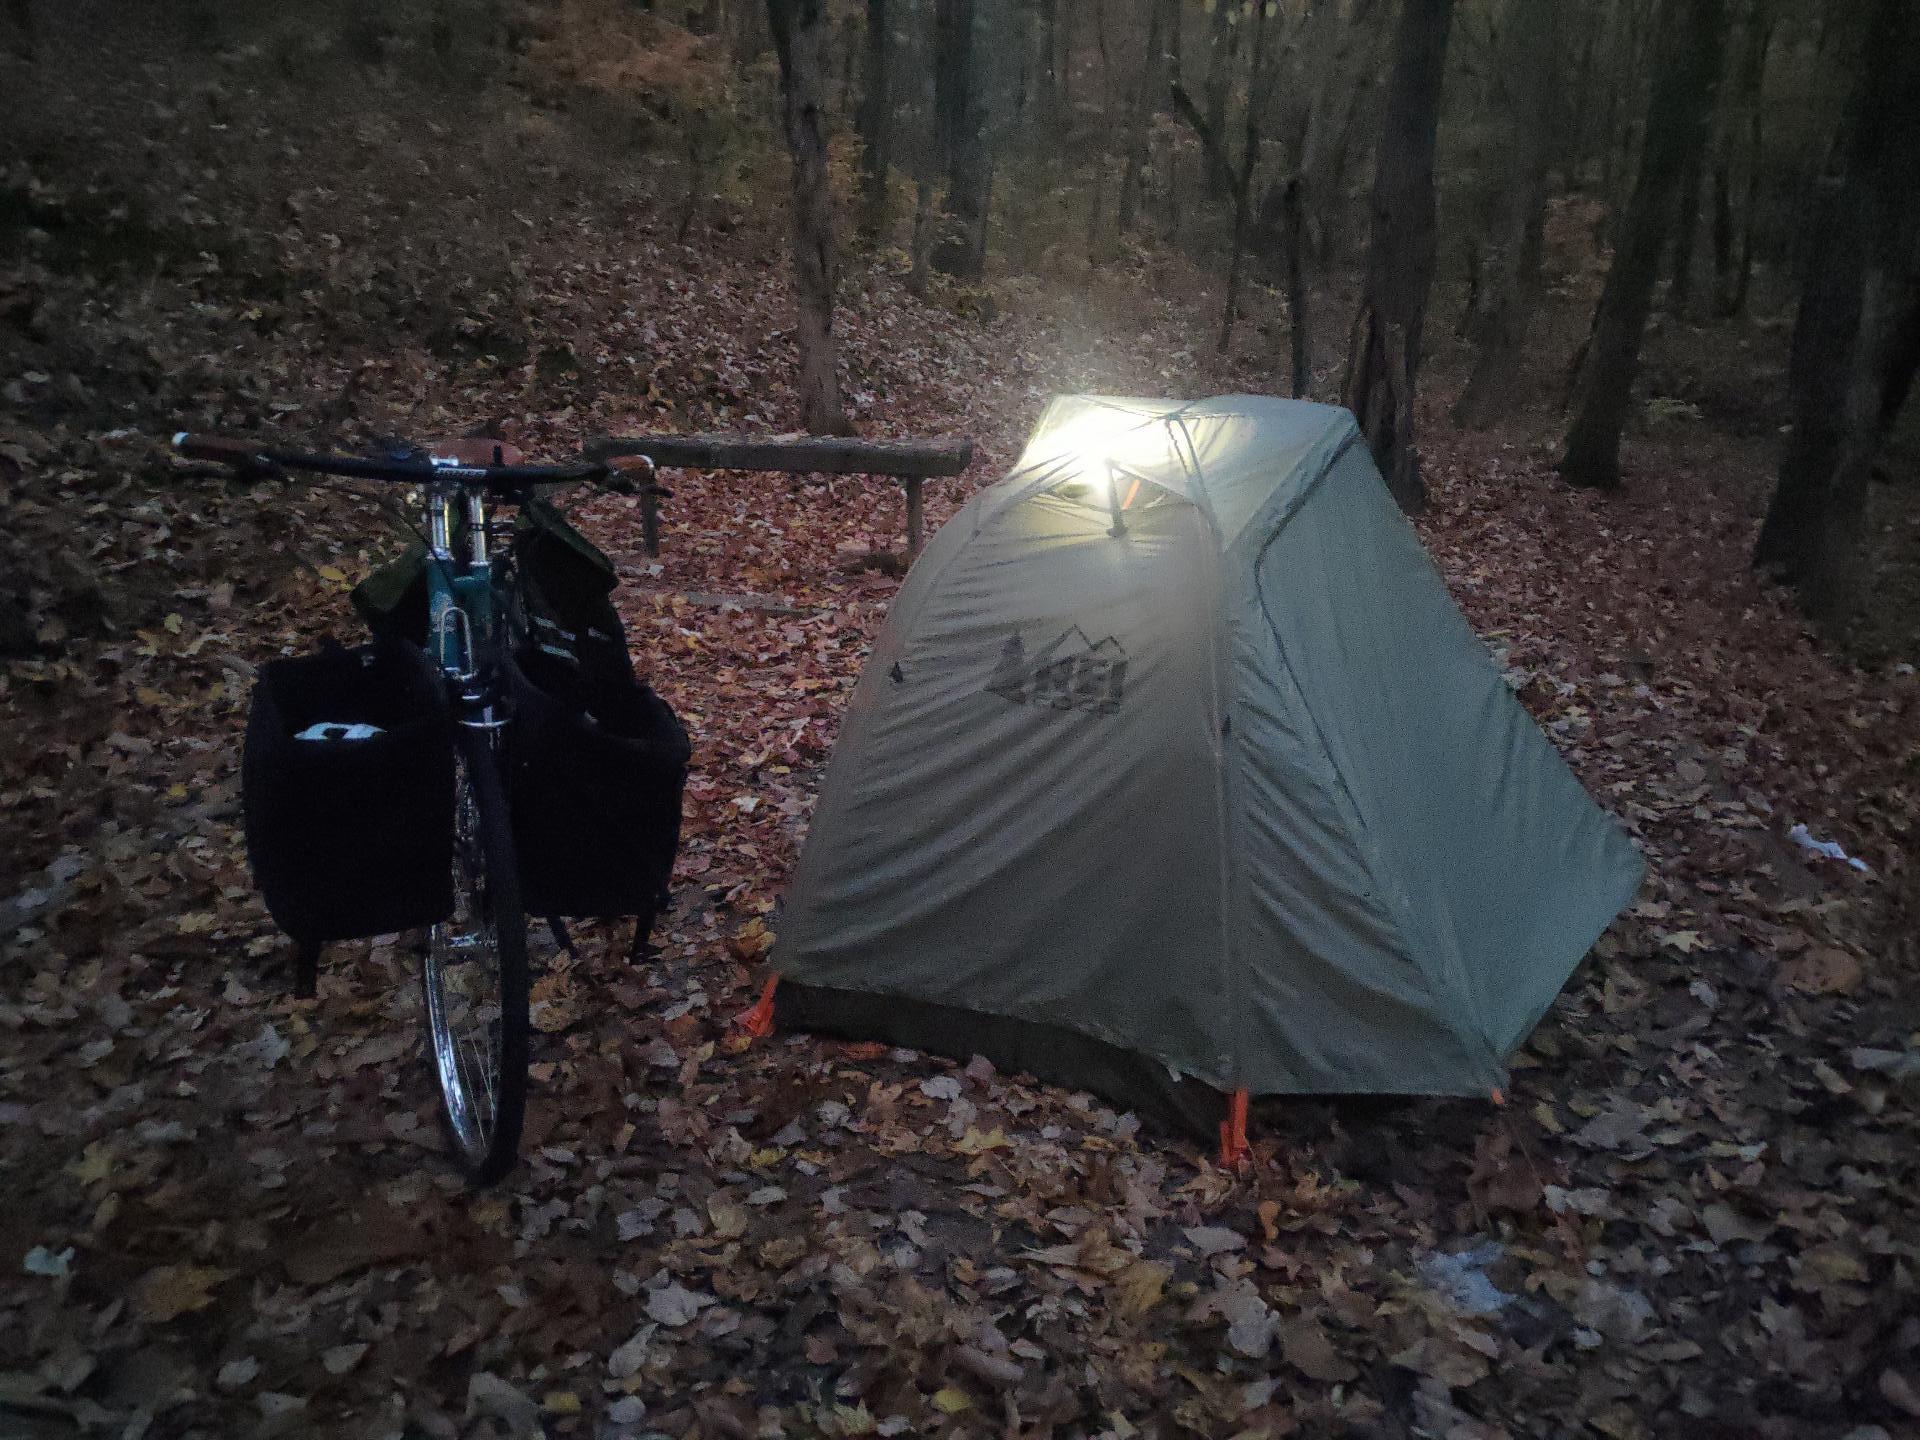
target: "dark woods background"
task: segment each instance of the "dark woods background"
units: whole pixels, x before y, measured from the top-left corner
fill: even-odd
[[[1593,5],[1337,0],[1191,6],[1178,0],[936,0],[931,8],[887,0],[838,18],[824,4],[768,0],[777,27],[812,28],[840,63],[840,88],[861,149],[860,230],[870,241],[895,238],[895,173],[912,178],[912,271],[980,280],[992,255],[1014,270],[1056,264],[1077,247],[1094,268],[1142,245],[1172,246],[1225,274],[1216,345],[1225,351],[1243,314],[1285,335],[1290,393],[1341,398],[1359,415],[1391,488],[1409,511],[1424,503],[1417,447],[1417,383],[1434,274],[1458,277],[1457,326],[1474,353],[1451,418],[1463,427],[1494,425],[1525,397],[1521,361],[1545,282],[1548,229],[1558,229],[1560,263],[1604,265],[1603,287],[1557,397],[1570,413],[1561,473],[1571,485],[1615,490],[1642,341],[1655,311],[1676,322],[1738,321],[1753,313],[1757,273],[1773,308],[1795,303],[1790,439],[1755,563],[1799,587],[1811,615],[1838,621],[1852,605],[1874,461],[1920,362],[1920,312],[1915,305],[1915,156],[1920,154],[1920,28],[1898,0],[1631,0]],[[1315,314],[1312,293],[1359,270],[1358,302]]]
[[[268,11],[204,0],[163,7],[6,0],[10,87],[0,238],[70,260],[118,249],[140,264],[175,246],[224,265],[248,245],[256,200],[302,227],[298,264],[333,288],[380,287],[382,246],[433,259],[383,319],[483,350],[515,327],[515,207],[530,194],[635,196],[682,241],[719,245],[756,210],[793,217],[802,421],[812,430],[846,430],[831,312],[851,254],[896,268],[913,292],[989,320],[1028,284],[1117,280],[1186,306],[1195,350],[1262,355],[1271,389],[1353,406],[1401,503],[1421,505],[1420,426],[1553,426],[1565,482],[1605,490],[1622,485],[1621,440],[1649,421],[1689,417],[1780,434],[1779,487],[1753,556],[1837,634],[1872,594],[1876,480],[1905,476],[1887,446],[1920,354],[1915,262],[1920,26],[1902,0],[1268,0],[689,0],[351,0]],[[248,134],[274,137],[280,185],[305,172],[318,188],[293,199],[203,163]],[[326,215],[329,171],[373,176],[393,165],[385,207]],[[1667,360],[1648,412],[1634,401],[1649,334],[1687,337],[1682,377]],[[402,160],[396,134],[425,125],[438,161]],[[1422,359],[1445,351],[1445,383],[1422,386]],[[324,122],[350,130],[353,154],[315,133]],[[60,168],[88,177],[72,194],[47,183]]]
[[[1920,1326],[1914,1318],[1920,931],[1920,503],[1912,383],[1920,45],[1910,0],[1287,0],[1264,9],[1175,0],[428,0],[0,0],[0,1258],[0,1434],[416,1435],[1417,1436],[1893,1437],[1920,1419]],[[975,466],[924,489],[930,528],[1005,470],[1052,392],[1203,396],[1240,389],[1351,404],[1453,597],[1534,719],[1648,857],[1648,880],[1515,1064],[1506,1104],[1291,1105],[1257,1118],[1259,1167],[1243,1180],[1079,1094],[812,1040],[749,1045],[735,1020],[762,993],[784,893],[847,702],[900,587],[907,498],[884,478],[671,470],[657,558],[627,497],[580,496],[571,513],[612,558],[634,661],[695,737],[674,893],[654,964],[629,965],[625,928],[580,927],[578,957],[546,947],[535,989],[538,1081],[521,1171],[479,1198],[442,1167],[410,946],[334,946],[317,1004],[288,997],[286,946],[259,903],[242,844],[241,739],[258,665],[361,634],[347,592],[402,540],[356,497],[208,473],[168,453],[180,427],[344,446],[484,433],[559,459],[590,435],[857,428],[871,438],[967,436]],[[1513,1302],[1467,1314],[1462,1282]]]

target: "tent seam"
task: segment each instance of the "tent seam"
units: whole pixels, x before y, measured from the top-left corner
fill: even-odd
[[[1209,552],[1216,570],[1207,589],[1212,605],[1203,619],[1209,642],[1209,674],[1208,747],[1214,757],[1215,856],[1219,890],[1218,907],[1220,946],[1230,1017],[1224,1071],[1232,1088],[1243,1081],[1245,1047],[1245,979],[1232,914],[1237,877],[1229,824],[1235,800],[1222,721],[1229,702],[1222,696],[1221,628],[1230,622],[1224,599],[1225,555],[1223,541],[1203,467],[1183,413],[1177,411],[1166,419],[1170,429],[1177,429],[1192,461],[1182,456],[1181,464],[1191,478],[1191,494],[1211,542]]]
[[[1250,569],[1262,616],[1272,637],[1279,662],[1284,667],[1313,734],[1315,746],[1327,764],[1358,830],[1352,837],[1374,887],[1389,908],[1411,966],[1427,992],[1430,1012],[1441,1013],[1440,998],[1424,957],[1425,948],[1411,922],[1407,901],[1397,886],[1388,883],[1370,824],[1326,739],[1326,734],[1288,653],[1286,643],[1272,611],[1262,577],[1264,556],[1328,475],[1363,438],[1355,428],[1316,472],[1314,479],[1296,495],[1261,540]],[[1483,1048],[1491,1049],[1483,1032],[1479,1037]]]

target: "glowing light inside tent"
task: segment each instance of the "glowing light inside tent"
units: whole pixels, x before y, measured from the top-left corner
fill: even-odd
[[[1167,464],[1169,440],[1163,420],[1095,411],[1072,415],[1033,444],[1026,465],[1052,470],[1057,478],[1048,487],[1051,493],[1096,510],[1105,510],[1111,518],[1110,533],[1116,537],[1126,534],[1125,514],[1140,502],[1147,485],[1163,486],[1165,482],[1154,477]]]

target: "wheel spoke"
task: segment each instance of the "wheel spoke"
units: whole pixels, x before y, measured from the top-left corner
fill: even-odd
[[[509,1146],[517,1141],[524,1074],[508,1074],[505,1053],[509,1005],[525,1006],[524,922],[509,885],[504,902],[489,866],[491,842],[485,833],[476,783],[464,751],[458,768],[453,913],[432,931],[424,977],[433,1062],[456,1144],[475,1174],[498,1174],[501,1159],[493,1151],[501,1134],[505,1100],[513,1098]],[[510,966],[517,980],[516,998],[510,999],[505,978]],[[517,926],[518,933],[503,937],[501,923]]]

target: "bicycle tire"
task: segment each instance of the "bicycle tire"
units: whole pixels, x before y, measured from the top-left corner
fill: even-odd
[[[500,762],[488,730],[461,726],[457,734],[455,914],[431,930],[422,974],[431,1062],[453,1153],[473,1183],[483,1185],[501,1178],[516,1164],[524,1116],[529,1050],[529,976],[526,924]],[[485,1038],[473,1042],[468,1029],[476,1029]]]

